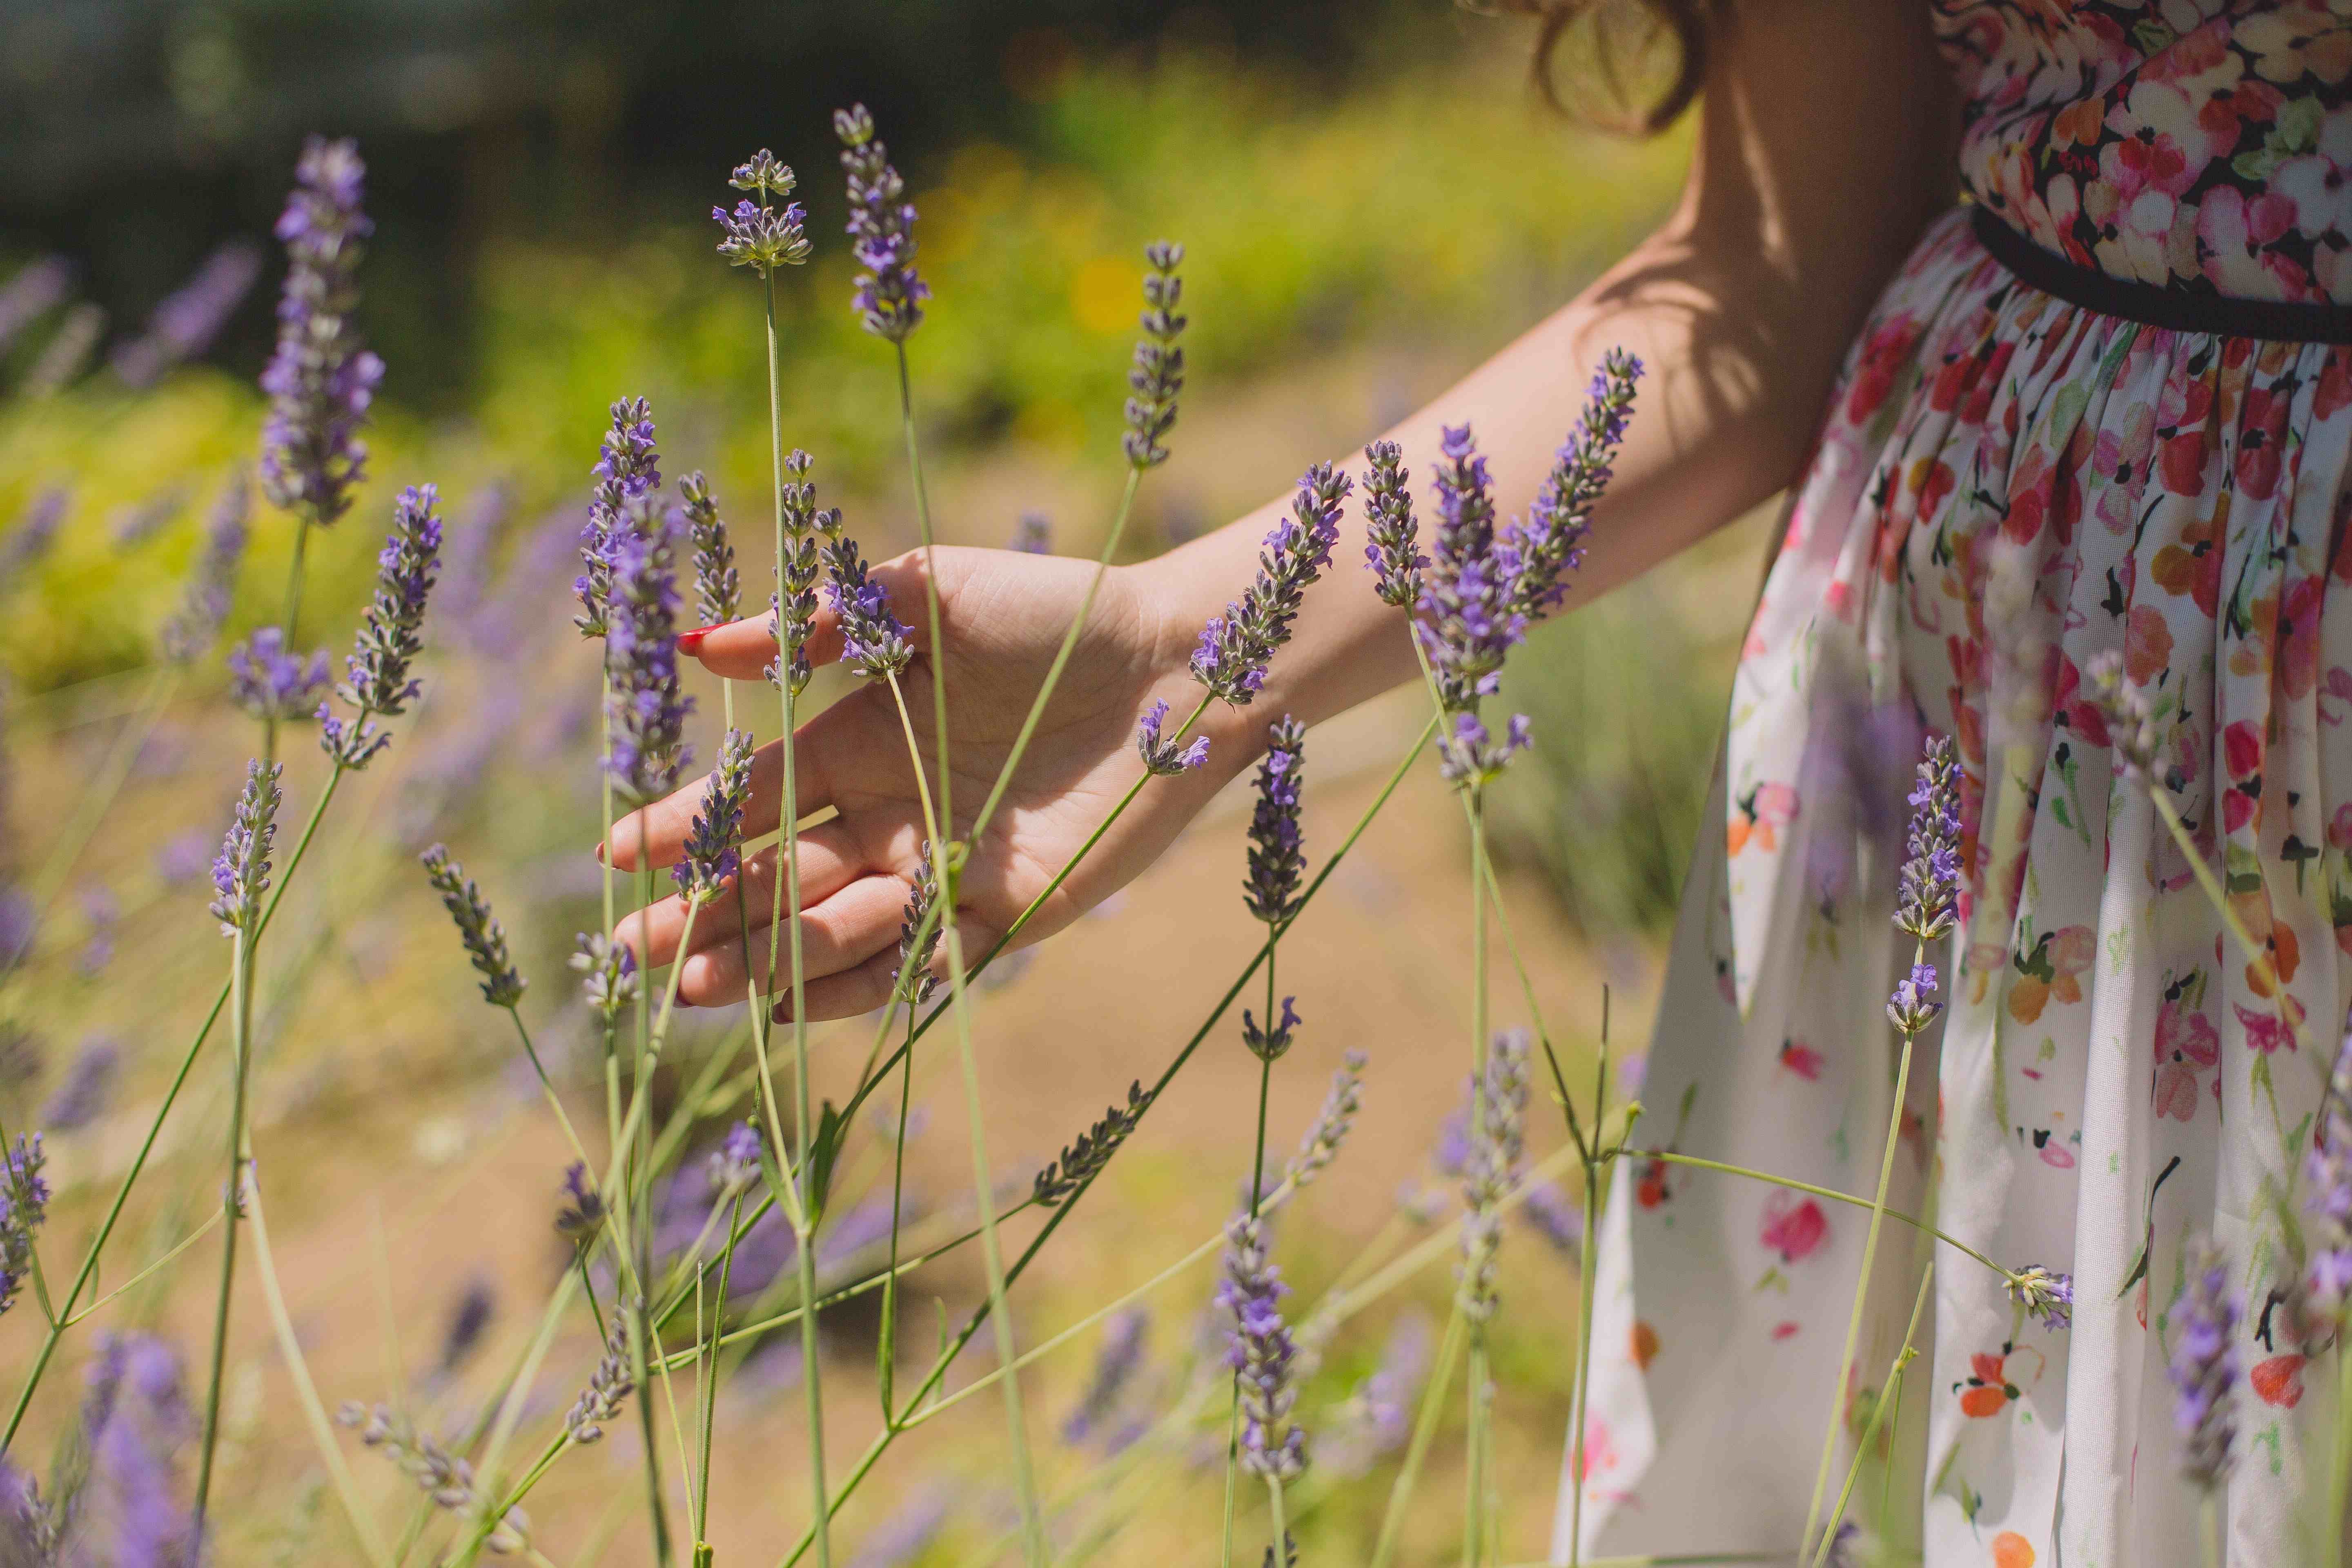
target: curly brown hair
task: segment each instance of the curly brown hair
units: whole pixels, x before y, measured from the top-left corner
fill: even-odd
[[[1672,124],[1698,96],[1706,73],[1710,42],[1729,0],[1487,0],[1496,11],[1535,17],[1538,27],[1530,73],[1545,101],[1559,111],[1628,134],[1653,135]],[[1607,102],[1599,107],[1580,98],[1573,106],[1562,101],[1555,66],[1564,43],[1572,42],[1583,58],[1584,72],[1600,84]]]

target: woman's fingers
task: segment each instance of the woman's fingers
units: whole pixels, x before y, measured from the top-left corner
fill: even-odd
[[[856,1016],[879,1007],[888,999],[898,973],[898,954],[895,946],[878,952],[853,969],[806,984],[803,991],[807,1017],[812,1022]],[[777,1023],[789,1023],[793,1016],[789,995],[775,998],[771,1014]]]
[[[739,876],[744,907],[739,917],[734,891],[723,892],[704,905],[695,919],[688,950],[692,953],[740,940],[745,924],[761,945],[775,917],[775,870],[779,851],[773,845],[749,858]],[[801,901],[804,910],[837,892],[866,868],[849,834],[835,822],[827,822],[801,834]],[[686,931],[687,910],[683,899],[674,893],[619,921],[616,936],[637,953],[641,963],[657,967],[674,961]]]
[[[709,776],[705,773],[645,809],[631,813],[613,825],[606,840],[617,868],[635,871],[640,841],[648,847],[653,865],[665,868],[679,860],[695,816],[699,812]],[[783,755],[781,742],[772,742],[756,750],[751,762],[750,799],[746,808],[743,835],[747,840],[774,830],[779,825],[778,802],[782,783]],[[826,717],[823,714],[803,728],[802,763],[795,780],[798,816],[805,817],[830,803],[830,794],[818,763],[819,747],[808,744],[805,736]]]
[[[908,884],[896,876],[870,875],[857,878],[827,898],[805,907],[801,922],[803,979],[822,978],[849,970],[897,944]],[[770,990],[769,943],[763,933],[750,944],[748,968],[742,942],[720,942],[686,958],[679,977],[680,995],[697,1005],[719,1005],[743,999],[753,984],[763,995]],[[779,986],[790,984],[790,946],[788,933],[775,947]]]

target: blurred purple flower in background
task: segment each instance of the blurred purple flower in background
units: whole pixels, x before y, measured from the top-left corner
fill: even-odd
[[[116,346],[110,357],[112,368],[125,384],[136,390],[150,386],[172,367],[203,353],[258,279],[262,263],[261,247],[241,237],[225,243],[211,253],[184,284],[156,305],[144,335]]]
[[[5,353],[23,329],[65,300],[75,276],[72,264],[61,256],[41,258],[18,268],[0,288],[0,353]]]

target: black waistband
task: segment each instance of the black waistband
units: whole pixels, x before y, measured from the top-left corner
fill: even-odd
[[[2081,267],[2036,245],[1980,205],[1972,215],[1974,233],[1987,250],[2021,282],[2061,300],[2096,312],[2178,331],[2275,341],[2352,344],[2352,306],[2257,300],[2161,287],[2116,279],[2092,268]]]

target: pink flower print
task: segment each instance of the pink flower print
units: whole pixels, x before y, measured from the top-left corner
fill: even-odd
[[[2318,656],[2318,636],[2322,602],[2322,585],[2318,579],[2307,576],[2295,580],[2281,596],[2276,616],[2274,666],[2281,694],[2297,700],[2310,694],[2315,682]]]
[[[1778,1254],[1784,1264],[1792,1264],[1806,1258],[1819,1249],[1827,1237],[1829,1226],[1824,1214],[1817,1201],[1780,1188],[1765,1203],[1759,1240],[1766,1248]]]
[[[2194,1068],[2182,1062],[2170,1061],[2160,1064],[2156,1069],[2152,1096],[2154,1110],[2160,1117],[2168,1117],[2185,1123],[2193,1119],[2199,1098],[2199,1078]]]
[[[2258,193],[2251,202],[2239,188],[2224,184],[2207,191],[2199,199],[2196,231],[2206,273],[2225,293],[2252,298],[2300,298],[2306,285],[2301,268],[2290,259],[2268,248],[2294,226],[2296,204],[2274,191]]]
[[[2352,802],[2339,806],[2331,818],[2326,833],[2330,846],[2339,850],[2352,851]],[[2335,677],[2345,673],[2339,669],[2330,671],[2331,684]]]
[[[2282,1047],[2291,1051],[2296,1048],[2294,1035],[2284,1019],[2273,1012],[2256,1013],[2241,1005],[2232,1003],[2233,1010],[2245,1033],[2247,1047],[2266,1056],[2275,1054]]]
[[[1588,1413],[1581,1451],[1582,1464],[1580,1479],[1590,1481],[1596,1473],[1610,1471],[1618,1466],[1620,1457],[1614,1449],[1608,1423],[1596,1412]]]
[[[1785,1041],[1779,1053],[1780,1064],[1796,1076],[1809,1082],[1818,1082],[1824,1061],[1822,1054],[1794,1038]]]
[[[2178,999],[2168,999],[2160,1005],[2157,1017],[2155,1050],[2158,1060],[2183,1063],[2200,1069],[2212,1068],[2220,1060],[2220,1044],[2217,1028],[2203,1014]]]
[[[2331,233],[2342,234],[2348,204],[2352,204],[2352,171],[2322,152],[2286,160],[2273,172],[2268,186],[2291,205],[2294,212],[2291,226],[2302,237],[2315,239]]]

